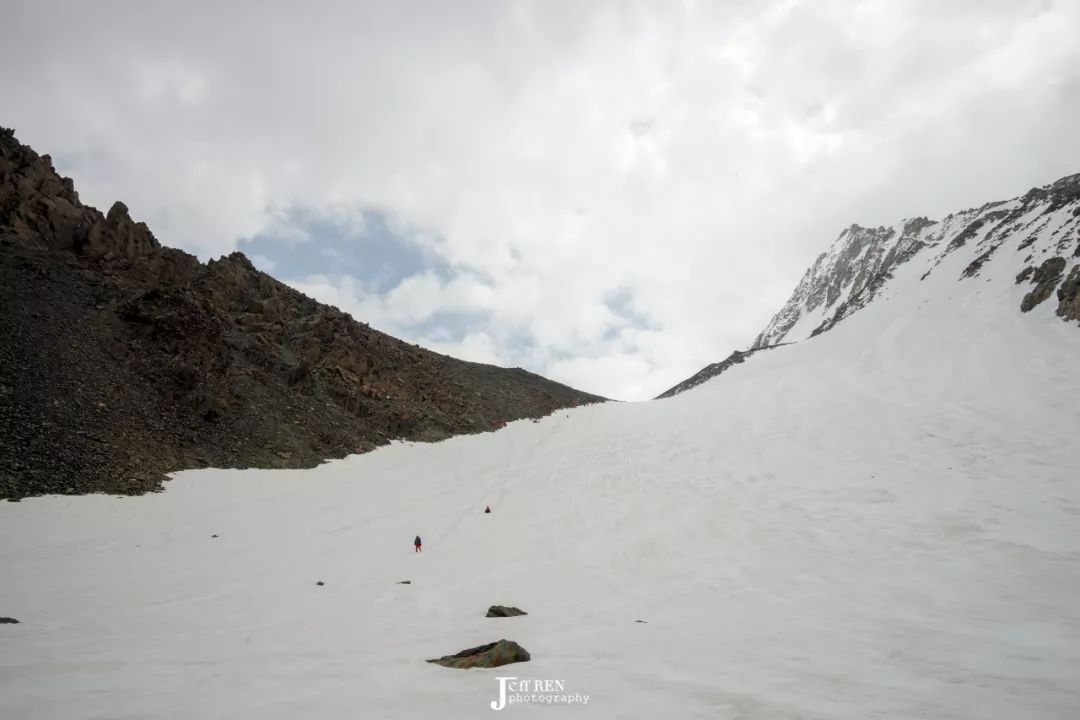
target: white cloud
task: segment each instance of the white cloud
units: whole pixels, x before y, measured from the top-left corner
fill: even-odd
[[[473,313],[478,319],[456,351],[506,359],[598,392],[626,398],[651,396],[752,339],[823,246],[852,221],[878,225],[916,214],[936,215],[1014,194],[1078,169],[1080,92],[1080,4],[1043,2],[924,2],[592,3],[317,4],[317,8],[287,3],[183,4],[135,13],[119,6],[71,3],[62,12],[28,1],[12,3],[0,28],[0,70],[7,124],[74,176],[84,199],[104,207],[119,197],[166,242],[211,257],[260,232],[296,242],[312,241],[287,213],[298,207],[362,232],[364,208],[376,209],[451,270],[451,277],[421,272],[380,296],[337,274],[328,254],[325,278],[298,279],[298,285],[389,332],[406,332],[441,312]],[[621,290],[649,328],[625,335],[626,321],[605,302]]]

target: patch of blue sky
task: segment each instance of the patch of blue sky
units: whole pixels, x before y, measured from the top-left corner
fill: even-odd
[[[619,318],[622,322],[612,325],[606,330],[602,339],[606,341],[612,341],[618,338],[620,332],[627,327],[638,329],[657,329],[656,325],[643,313],[634,308],[634,294],[630,288],[622,287],[610,293],[604,298],[604,302],[615,316]]]
[[[272,262],[273,272],[280,280],[297,280],[314,275],[331,277],[350,276],[359,281],[367,291],[382,294],[397,286],[403,279],[424,272],[432,272],[444,280],[451,276],[450,267],[410,235],[396,230],[390,220],[382,213],[370,210],[347,214],[318,211],[306,208],[293,208],[281,214],[279,221],[267,231],[239,241],[238,249],[252,257],[259,256]]]

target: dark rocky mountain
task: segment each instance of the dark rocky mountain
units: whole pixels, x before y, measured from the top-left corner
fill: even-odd
[[[146,225],[134,221],[119,201],[105,215],[80,203],[71,180],[57,175],[49,159],[18,143],[11,130],[0,130],[0,499],[48,493],[138,493],[159,488],[166,472],[201,467],[297,468],[371,449],[395,439],[434,441],[457,434],[489,431],[515,419],[540,417],[561,408],[603,401],[520,369],[507,369],[456,360],[392,338],[261,273],[239,252],[205,264],[187,253],[161,246]]]
[[[1080,321],[1080,173],[1032,190],[1016,198],[955,213],[938,222],[924,218],[906,219],[890,227],[866,228],[854,224],[842,232],[826,253],[822,253],[802,277],[788,301],[758,336],[748,351],[735,353],[725,361],[711,365],[659,397],[667,397],[694,387],[743,361],[751,353],[782,344],[801,341],[822,334],[878,298],[890,285],[899,268],[916,266],[923,282],[947,261],[952,268],[955,258],[962,258],[955,279],[961,290],[974,288],[973,280],[984,275],[984,266],[993,266],[994,279],[1006,279],[1005,285],[1028,283],[1031,288],[1016,305],[1019,312],[1030,312],[1050,299],[1055,315],[1066,321]]]

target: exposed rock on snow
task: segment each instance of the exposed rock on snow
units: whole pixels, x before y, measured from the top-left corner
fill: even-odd
[[[464,650],[456,654],[426,661],[447,667],[459,669],[480,668],[492,668],[514,663],[530,661],[531,655],[515,641],[502,639],[496,642]]]
[[[1033,272],[1030,278],[1030,282],[1035,284],[1035,288],[1025,295],[1020,306],[1021,312],[1028,312],[1051,296],[1061,279],[1067,261],[1061,257],[1054,257],[1047,260]]]
[[[487,611],[486,617],[490,618],[497,617],[510,617],[526,615],[528,614],[526,612],[516,607],[509,606],[493,605]]]
[[[1059,288],[1057,295],[1059,300],[1058,315],[1069,320],[1080,320],[1080,264],[1073,267],[1068,276]]]
[[[19,621],[17,619],[8,617],[0,617],[0,624],[19,624]]]

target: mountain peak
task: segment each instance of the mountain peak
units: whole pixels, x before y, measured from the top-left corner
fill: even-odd
[[[854,224],[843,230],[827,251],[821,254],[804,275],[788,302],[755,340],[752,349],[776,345],[795,331],[798,335],[805,329],[807,336],[828,319],[827,314],[845,300],[873,291],[875,285],[899,264],[905,261],[924,246],[920,237],[923,230],[935,224],[925,217],[902,220],[893,226],[870,228]]]
[[[783,341],[798,341],[821,334],[872,301],[899,267],[918,257],[926,259],[925,278],[950,254],[962,248],[975,248],[960,277],[973,277],[998,249],[1015,237],[1019,250],[1030,247],[1041,238],[1046,241],[1037,250],[1043,254],[1065,253],[1080,224],[1080,174],[1065,177],[1011,200],[989,202],[977,208],[950,214],[939,223],[920,216],[906,219],[888,227],[867,228],[855,223],[843,230],[827,251],[821,254],[806,272],[789,299],[753,343],[752,348],[768,347]],[[1030,262],[1035,254],[1030,252],[1023,262]]]
[[[819,336],[878,299],[901,271],[914,273],[916,285],[936,274],[946,296],[933,302],[972,302],[970,294],[982,292],[970,281],[976,277],[995,282],[992,292],[1011,303],[1012,311],[1027,313],[1051,307],[1055,316],[1067,321],[1080,320],[1080,174],[1072,174],[1007,201],[995,201],[950,214],[938,222],[924,217],[905,218],[890,226],[866,227],[855,222],[842,230],[826,251],[821,253],[803,275],[787,302],[757,337],[748,352],[737,352],[723,361],[712,364],[660,396],[666,397],[686,391],[743,362],[753,352]]]
[[[50,159],[19,143],[10,129],[0,133],[0,315],[0,498],[46,493],[141,492],[159,487],[165,473],[195,467],[311,467],[326,459],[366,451],[395,439],[430,440],[496,429],[510,421],[603,400],[529,373],[451,359],[376,331],[337,309],[320,304],[260,271],[239,251],[202,265],[193,255],[160,245],[146,224],[134,221],[125,203],[115,202],[106,214],[80,203],[71,181],[56,174]]]

